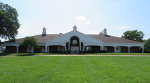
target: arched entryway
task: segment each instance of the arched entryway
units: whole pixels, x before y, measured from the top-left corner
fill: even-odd
[[[80,41],[78,37],[74,36],[70,38],[70,53],[74,54],[78,54],[80,51]]]

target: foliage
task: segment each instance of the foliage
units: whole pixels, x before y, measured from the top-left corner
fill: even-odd
[[[145,51],[148,52],[150,52],[150,37],[149,39],[145,41],[145,45],[144,48],[145,46]]]
[[[8,40],[13,39],[14,40],[16,35],[17,35],[18,32],[17,31],[20,25],[19,26],[18,17],[17,19],[18,15],[16,9],[12,7],[7,4],[0,3],[0,37],[6,39],[10,39]]]
[[[32,37],[26,37],[22,43],[21,46],[31,48],[32,47],[36,47],[37,45],[36,39]]]
[[[124,32],[122,38],[123,38],[136,41],[142,42],[143,41],[144,33],[141,31],[135,30],[131,30],[133,31],[128,31]]]

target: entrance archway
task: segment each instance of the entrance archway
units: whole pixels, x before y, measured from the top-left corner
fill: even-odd
[[[78,37],[74,36],[70,38],[70,50],[72,54],[78,54],[80,51],[80,41]]]

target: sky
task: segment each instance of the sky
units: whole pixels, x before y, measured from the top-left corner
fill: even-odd
[[[19,16],[18,18],[21,25],[18,31],[19,32],[16,38],[20,38],[28,36],[38,35],[42,33],[42,28],[45,27],[47,31],[48,34],[53,34],[66,33],[70,31],[71,31],[73,26],[76,25],[78,30],[79,31],[86,34],[98,34],[105,28],[107,28],[108,34],[111,35],[120,37],[123,33],[124,32],[128,30],[136,30],[136,29],[144,32],[145,36],[144,37],[145,39],[150,38],[150,0],[0,0],[0,2],[6,3],[17,9]]]

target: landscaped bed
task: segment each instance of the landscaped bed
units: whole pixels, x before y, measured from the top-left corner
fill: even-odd
[[[118,55],[120,56],[121,55],[137,55],[141,56],[145,55],[148,56],[149,55],[150,57],[150,53],[90,53],[76,54],[64,54],[50,53],[0,53],[0,56],[28,56],[41,55],[39,56],[46,55],[50,56],[53,55],[59,55],[57,56],[61,55],[59,56],[65,55],[65,56],[69,55],[67,56],[72,55],[84,56],[88,55],[86,56],[90,56],[103,55],[113,55],[111,56],[115,55],[119,56]]]
[[[150,78],[150,56],[128,56],[124,57],[120,56],[91,56],[81,56],[83,57],[77,56],[64,57],[62,56],[45,56],[47,57],[39,56],[25,56],[21,57],[17,56],[10,57],[12,56],[0,56],[0,83],[149,83],[150,81],[149,76]]]

